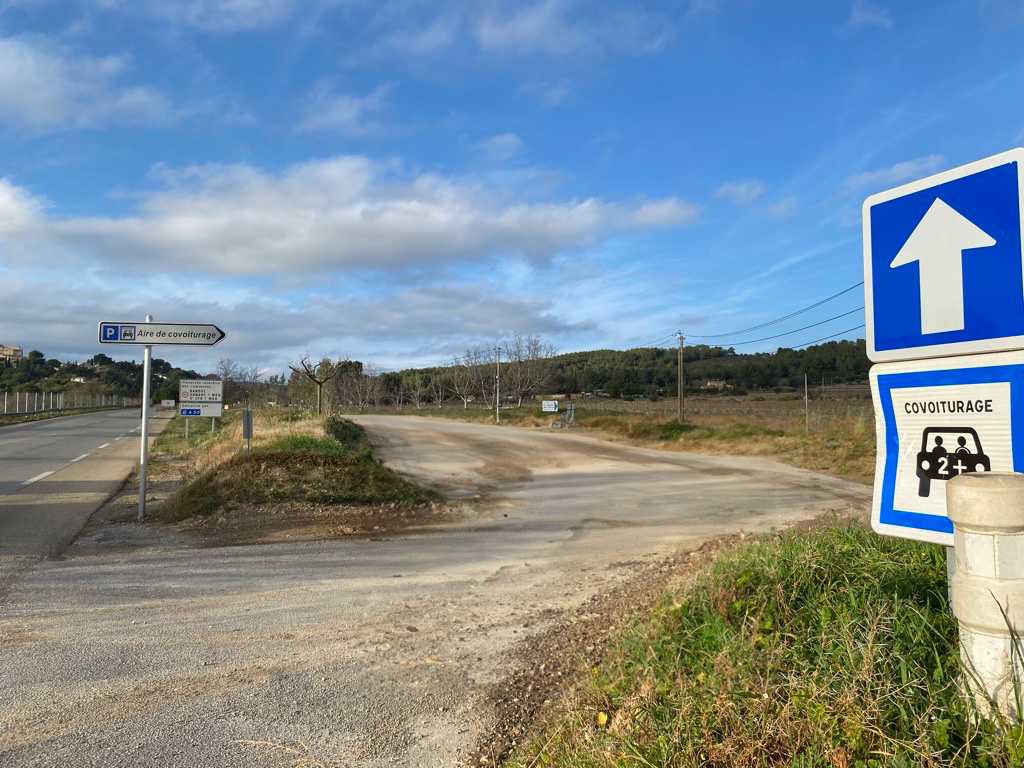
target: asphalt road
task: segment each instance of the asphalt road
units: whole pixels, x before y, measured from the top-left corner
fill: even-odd
[[[119,488],[138,463],[140,420],[137,410],[118,410],[63,417],[0,428],[0,601],[40,559],[58,556],[70,544],[94,511]],[[151,420],[151,434],[156,434],[167,421],[166,413]]]
[[[67,549],[64,560],[42,560],[0,606],[0,666],[5,704],[0,710],[0,766],[141,766],[228,768],[282,765],[301,756],[348,768],[457,766],[488,724],[491,689],[515,670],[517,652],[531,653],[535,637],[636,573],[639,566],[724,533],[767,530],[833,510],[862,512],[869,504],[870,488],[758,459],[688,455],[648,450],[573,435],[402,417],[361,417],[386,463],[460,497],[481,496],[463,521],[392,539],[348,539],[220,548],[185,545],[179,535],[162,542],[134,522],[118,525],[119,547],[103,550],[104,531]],[[144,545],[125,550],[125,534],[135,526]]]
[[[0,428],[0,496],[17,493],[26,486],[108,447],[115,442],[137,434],[140,427],[139,411],[134,409],[98,412],[57,418]]]

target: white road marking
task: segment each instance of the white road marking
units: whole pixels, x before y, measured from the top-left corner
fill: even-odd
[[[26,486],[34,483],[54,473],[54,471],[46,471],[28,480],[21,483],[22,486]]]
[[[106,443],[101,445],[95,450],[100,450],[102,449],[110,446],[110,443]]]
[[[123,438],[123,435],[114,439],[115,442]]]
[[[86,458],[92,454],[87,453],[71,460],[71,464],[82,460]]]

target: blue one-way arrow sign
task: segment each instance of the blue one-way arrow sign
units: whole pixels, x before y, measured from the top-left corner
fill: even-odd
[[[1024,171],[1024,149],[1016,149],[869,197],[864,204],[865,281],[868,355],[874,361],[904,360],[984,352],[1024,349],[1024,269],[1022,265],[1022,175]]]

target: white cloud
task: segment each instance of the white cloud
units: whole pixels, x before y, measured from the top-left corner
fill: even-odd
[[[513,253],[541,264],[563,250],[589,245],[610,231],[632,227],[685,225],[696,219],[698,207],[675,198],[631,204],[594,199],[528,202],[511,198],[508,184],[496,189],[470,179],[454,179],[431,173],[405,174],[395,163],[381,164],[362,157],[345,156],[297,164],[275,174],[247,165],[204,165],[175,170],[157,166],[152,175],[161,188],[143,198],[138,214],[119,217],[48,218],[26,231],[0,232],[0,245],[40,244],[90,254],[108,266],[131,264],[134,271],[190,271],[242,275],[301,275],[357,269],[432,270]],[[24,200],[24,191],[7,190],[10,198]]]
[[[591,4],[578,4],[568,0],[540,0],[528,5],[512,4],[512,11],[502,12],[493,7],[478,18],[474,27],[476,39],[482,50],[516,55],[537,54],[556,56],[594,55],[615,51],[633,55],[648,55],[662,49],[674,32],[668,18],[653,16],[631,5],[601,9]]]
[[[769,217],[777,219],[787,218],[796,214],[799,210],[799,199],[793,196],[789,196],[773,202],[767,206],[767,213]]]
[[[700,217],[701,209],[700,205],[689,203],[672,197],[659,200],[644,202],[629,215],[629,222],[638,226],[653,226],[658,227],[687,225],[695,222]]]
[[[742,179],[728,181],[719,186],[713,196],[718,199],[725,199],[737,205],[748,206],[757,201],[767,190],[767,185],[765,181],[758,179]]]
[[[164,18],[173,22],[187,24],[208,32],[232,32],[265,28],[273,25],[289,17],[303,0],[150,0],[143,2],[136,0],[96,0],[100,5],[129,12],[143,13]]]
[[[298,131],[321,131],[337,133],[346,136],[364,136],[379,133],[382,127],[373,119],[386,108],[385,99],[392,86],[379,86],[370,93],[364,96],[334,92],[332,85],[327,82],[321,82],[313,91],[307,100],[304,117],[296,127]]]
[[[41,223],[46,205],[45,199],[33,196],[22,188],[15,185],[8,179],[0,179],[0,238],[7,236],[21,236]]]
[[[889,186],[912,180],[935,173],[945,164],[944,156],[934,154],[907,161],[901,162],[885,168],[865,172],[848,177],[843,185],[845,191],[850,192],[866,187],[878,187]]]
[[[522,148],[524,144],[521,138],[514,133],[509,132],[491,137],[483,141],[479,142],[478,146],[487,154],[489,158],[495,161],[505,161],[516,155]]]
[[[847,27],[852,30],[856,30],[866,27],[875,27],[887,30],[893,28],[893,19],[887,9],[868,0],[854,0],[847,23]]]
[[[110,123],[154,125],[165,124],[174,119],[174,112],[166,95],[150,87],[121,85],[116,82],[126,69],[123,58],[73,56],[41,38],[0,38],[0,122],[13,129],[42,132],[69,127],[93,127]]]
[[[521,91],[534,95],[544,106],[553,107],[565,102],[572,94],[573,90],[572,82],[568,78],[555,81],[532,81],[522,85]]]

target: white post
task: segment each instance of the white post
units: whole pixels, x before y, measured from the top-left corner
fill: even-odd
[[[186,417],[185,420],[184,433],[184,437],[186,441],[188,441],[189,435],[189,417]]]
[[[952,609],[959,623],[961,657],[966,671],[965,683],[983,712],[988,715],[993,705],[1012,722],[1020,721],[1024,660],[1021,655],[1024,624],[1024,474],[1003,472],[964,473],[947,482],[947,512],[954,525],[954,571],[950,585]]]
[[[138,519],[143,522],[146,518],[147,467],[148,455],[148,426],[150,391],[150,380],[152,349],[152,345],[144,345],[144,367],[143,376],[141,441],[139,479],[139,494]],[[146,323],[153,322],[153,317],[147,314]]]
[[[500,346],[496,346],[496,405],[495,407],[496,423],[500,423]]]

